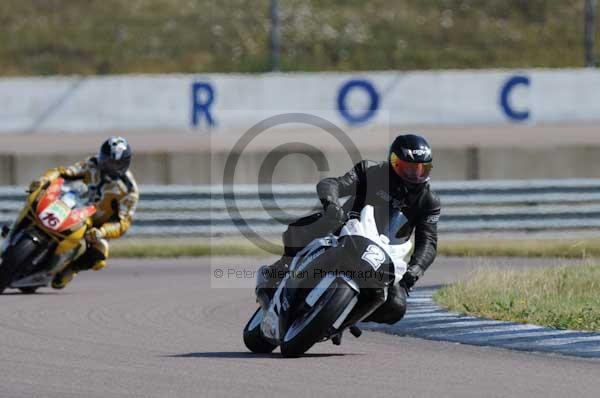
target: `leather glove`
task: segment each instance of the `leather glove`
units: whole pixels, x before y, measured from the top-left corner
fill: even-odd
[[[346,220],[346,216],[344,210],[338,203],[332,202],[324,202],[325,217],[337,223],[342,223]]]
[[[105,235],[102,229],[94,228],[92,228],[86,232],[85,238],[88,243],[92,244],[96,243],[105,237]]]
[[[424,271],[420,266],[415,264],[416,265],[409,265],[409,266],[401,281],[407,289],[411,289],[422,275],[423,275]]]

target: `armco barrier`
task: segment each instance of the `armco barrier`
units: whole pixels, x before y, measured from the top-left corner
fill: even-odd
[[[433,183],[433,188],[441,197],[443,209],[439,225],[440,231],[462,233],[485,231],[553,231],[578,229],[600,229],[600,179],[573,180],[488,181],[446,182]],[[281,233],[287,223],[318,208],[314,185],[278,185],[271,188],[247,185],[241,185],[226,193],[219,186],[142,186],[140,202],[134,224],[128,235],[135,236],[218,236],[239,234],[238,226],[242,218],[252,230],[260,234],[271,235]],[[2,187],[0,191],[0,224],[11,223],[24,202],[24,188]],[[239,213],[236,217],[228,210],[234,203]]]

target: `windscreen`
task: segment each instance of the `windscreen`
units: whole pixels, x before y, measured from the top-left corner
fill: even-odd
[[[390,244],[395,245],[401,244],[405,242],[409,239],[412,232],[408,227],[408,221],[404,214],[399,209],[389,206],[379,206],[374,208],[375,219],[379,233],[385,235],[390,240]]]
[[[88,192],[87,185],[81,181],[76,180],[74,181],[68,181],[63,185],[61,199],[68,207],[72,209],[80,207],[84,207],[88,201]]]

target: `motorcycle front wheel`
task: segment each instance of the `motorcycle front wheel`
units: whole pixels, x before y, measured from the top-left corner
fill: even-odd
[[[0,294],[2,294],[6,288],[11,283],[16,271],[22,267],[31,256],[35,253],[37,246],[33,240],[27,237],[23,237],[16,245],[8,248],[3,255],[2,261],[0,264]]]
[[[281,352],[284,357],[299,357],[307,351],[316,343],[322,339],[337,319],[347,307],[357,293],[344,281],[338,278],[318,300],[311,309],[292,322],[282,339]]]
[[[244,343],[249,350],[254,353],[259,353],[263,354],[270,353],[277,347],[264,338],[263,334],[260,327],[263,317],[263,312],[262,308],[258,308],[245,327],[243,333],[243,339]]]

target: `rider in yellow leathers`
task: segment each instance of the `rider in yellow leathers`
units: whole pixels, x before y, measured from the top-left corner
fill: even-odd
[[[102,144],[99,154],[68,167],[60,167],[48,170],[40,181],[35,181],[31,184],[30,191],[46,181],[61,177],[68,179],[80,179],[88,186],[90,203],[96,204],[97,211],[93,217],[93,227],[87,232],[85,237],[87,248],[84,254],[76,259],[63,270],[56,275],[52,282],[52,287],[56,289],[62,289],[69,283],[78,272],[91,269],[96,271],[105,267],[109,252],[108,240],[120,238],[130,227],[139,198],[139,193],[137,185],[133,176],[129,169],[132,153],[131,148],[125,139],[121,137],[111,137]]]

